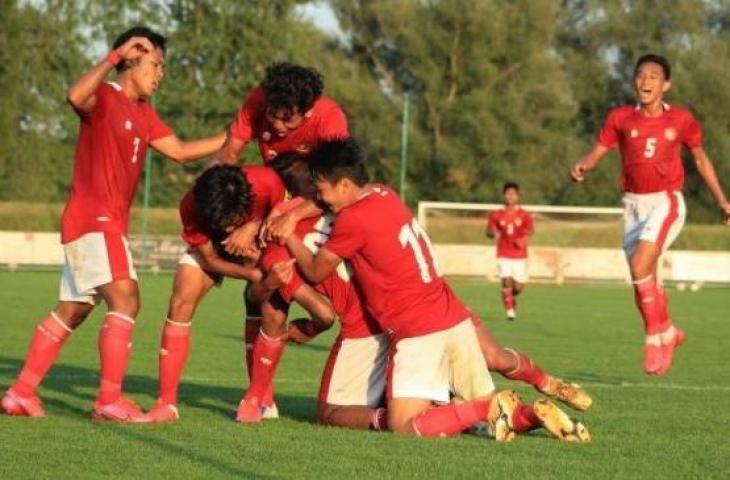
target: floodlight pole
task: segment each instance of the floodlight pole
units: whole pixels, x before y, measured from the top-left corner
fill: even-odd
[[[405,203],[406,199],[406,183],[407,161],[408,135],[409,111],[410,99],[411,95],[410,91],[406,90],[403,95],[403,106],[401,128],[401,138],[400,161],[400,184],[399,193],[401,198]]]

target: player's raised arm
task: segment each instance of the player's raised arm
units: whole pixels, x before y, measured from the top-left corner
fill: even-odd
[[[730,226],[730,205],[724,193],[720,184],[713,164],[702,147],[700,146],[690,149],[698,172],[702,178],[713,196],[722,212],[725,218],[724,223]]]
[[[157,151],[176,162],[181,164],[191,162],[212,154],[221,148],[226,138],[226,133],[222,132],[217,135],[202,139],[191,141],[184,141],[173,135],[160,138],[151,142],[152,147]]]
[[[121,62],[132,61],[139,59],[143,54],[154,51],[155,47],[152,44],[149,39],[142,37],[132,37],[118,48],[113,50],[101,61],[78,78],[67,91],[67,101],[78,111],[87,113],[91,111],[95,104],[95,97],[94,93],[99,85],[103,82],[109,72]]]
[[[594,169],[600,161],[611,149],[599,143],[597,143],[593,149],[578,162],[572,166],[570,173],[571,179],[575,182],[583,182],[586,173]]]

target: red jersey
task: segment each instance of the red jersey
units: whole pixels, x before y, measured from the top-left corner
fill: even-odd
[[[268,167],[247,165],[241,167],[245,177],[251,188],[252,196],[252,203],[245,218],[241,220],[241,225],[253,219],[265,219],[271,209],[278,203],[284,200],[286,193],[285,187],[274,170]],[[216,234],[199,216],[195,202],[192,188],[183,197],[179,205],[180,216],[183,226],[181,237],[189,246],[201,246],[211,240],[216,241]]]
[[[149,142],[174,134],[172,130],[160,119],[152,106],[143,99],[132,101],[122,91],[117,83],[102,83],[95,91],[95,105],[89,113],[79,112],[80,126],[76,147],[71,191],[62,216],[61,225],[62,244],[68,243],[90,232],[107,232],[127,234],[130,207],[135,197]]]
[[[301,125],[284,137],[278,137],[271,125],[266,119],[266,103],[264,89],[259,86],[252,90],[242,104],[230,128],[230,134],[235,138],[247,143],[258,138],[260,152],[264,163],[268,163],[279,154],[287,152],[296,152],[303,155],[307,155],[322,144],[331,141],[349,137],[347,121],[345,115],[337,103],[325,96],[320,96],[314,103],[310,115],[305,117]]]
[[[521,259],[527,257],[527,246],[526,242],[522,245],[517,241],[528,238],[532,231],[533,225],[533,220],[531,214],[519,207],[510,210],[503,208],[492,212],[489,217],[486,228],[487,230],[497,232],[499,237],[497,243],[497,257]]]
[[[371,187],[361,199],[343,209],[337,214],[330,237],[323,247],[342,258],[350,261],[357,282],[363,293],[368,309],[383,329],[396,339],[406,337],[419,336],[449,328],[470,317],[470,313],[443,279],[433,254],[430,241],[426,233],[392,189],[376,185]]]
[[[381,333],[377,323],[365,308],[357,289],[351,281],[351,275],[349,265],[343,261],[336,270],[321,282],[314,286],[315,290],[329,298],[333,308],[341,320],[341,330],[338,338],[362,338]],[[312,252],[316,253],[329,236],[331,231],[332,215],[327,214],[321,216],[304,219],[298,223],[295,232]],[[286,246],[269,244],[264,252],[260,265],[265,271],[269,271],[274,264],[292,258]],[[294,294],[299,287],[306,282],[296,270],[290,282],[279,290],[282,296],[287,302],[291,302]]]
[[[626,106],[611,109],[598,136],[598,143],[608,148],[619,147],[622,161],[621,187],[625,192],[640,193],[649,193],[670,190],[682,190],[684,178],[684,170],[681,158],[681,147],[694,148],[702,144],[702,130],[693,115],[687,110],[674,106],[665,105],[663,113],[658,117],[648,117],[638,107]]]

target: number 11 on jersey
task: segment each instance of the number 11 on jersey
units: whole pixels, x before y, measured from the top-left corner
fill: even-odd
[[[412,250],[421,275],[421,278],[424,283],[430,283],[432,279],[429,269],[429,265],[425,257],[418,238],[423,239],[429,254],[434,271],[439,278],[443,275],[434,254],[431,242],[426,232],[414,218],[410,224],[403,225],[399,234],[399,240],[402,247],[410,246]]]

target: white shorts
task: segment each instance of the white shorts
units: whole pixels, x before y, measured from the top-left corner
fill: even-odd
[[[374,408],[381,406],[384,399],[385,387],[385,377],[388,354],[388,337],[384,334],[378,334],[370,337],[338,339],[331,349],[322,377],[319,396],[319,402],[334,405],[359,405]]]
[[[680,191],[667,191],[645,194],[626,193],[623,198],[624,208],[624,230],[623,247],[627,260],[632,257],[639,241],[643,240],[655,243],[663,253],[676,239],[684,225],[686,214],[686,208],[683,196]]]
[[[511,278],[520,283],[527,283],[529,278],[528,271],[528,262],[526,258],[521,259],[498,257],[497,259],[497,263],[499,278],[503,279],[506,278]]]
[[[69,243],[63,245],[65,260],[60,287],[59,300],[95,304],[101,299],[97,287],[119,280],[130,279],[136,280],[137,278],[127,240],[121,233],[90,232]]]
[[[487,396],[493,392],[495,388],[478,342],[474,325],[471,319],[467,319],[448,329],[421,336],[401,339],[391,349],[391,360],[389,364],[388,387],[389,398],[411,398],[424,399],[444,403],[449,402],[451,391],[457,397],[465,401]]]
[[[199,256],[197,252],[193,247],[189,247],[182,255],[178,262],[179,265],[185,265],[201,269],[213,280],[216,286],[221,286],[223,282],[224,277],[223,275],[215,274],[209,272],[203,269],[200,264]]]

